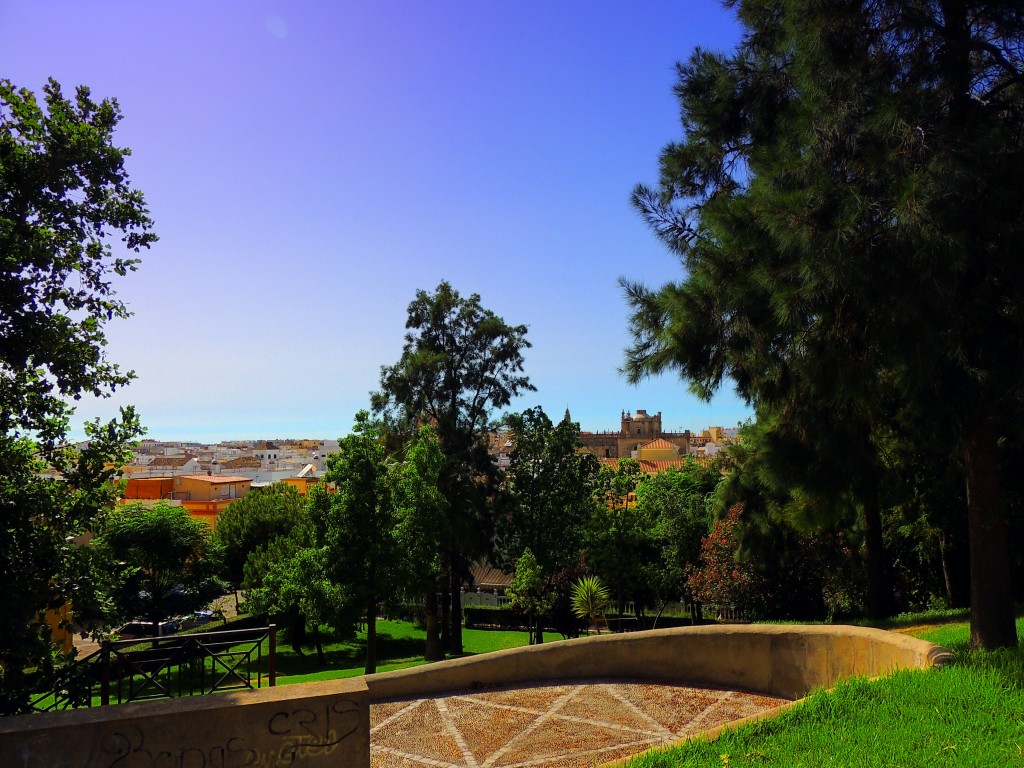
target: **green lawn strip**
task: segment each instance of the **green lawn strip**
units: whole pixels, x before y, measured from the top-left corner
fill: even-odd
[[[642,755],[630,764],[631,768],[682,768],[688,766],[968,766],[1024,765],[1024,649],[968,654],[969,626],[964,621],[913,631],[914,635],[951,647],[957,660],[945,668],[925,671],[905,670],[873,683],[861,678],[840,682],[831,692],[817,691],[778,717],[728,731],[712,741],[698,739],[667,751]],[[1024,620],[1018,620],[1018,633],[1024,628]]]
[[[898,631],[903,629],[918,627],[924,625],[937,625],[949,623],[966,623],[969,618],[969,611],[965,609],[938,609],[913,613],[905,613],[880,621],[859,620],[853,623],[858,625]]]
[[[363,675],[365,655],[366,631],[360,631],[355,638],[337,639],[328,635],[323,642],[326,665],[320,666],[314,649],[304,646],[302,656],[295,653],[288,644],[278,640],[276,665],[278,677],[277,682],[281,685]],[[407,622],[381,620],[377,622],[378,642],[378,672],[424,664],[422,657],[426,636],[424,631]],[[463,629],[464,655],[472,655],[526,645],[529,639],[528,632],[469,629]]]
[[[363,675],[366,637],[364,630],[352,638],[340,639],[326,633],[323,644],[326,665],[320,666],[315,650],[310,646],[304,647],[302,655],[297,654],[279,635],[277,642],[277,684],[282,685],[329,680]],[[424,664],[422,656],[425,643],[425,632],[408,622],[378,620],[378,673]],[[464,655],[472,655],[526,645],[529,639],[528,633],[523,631],[508,631],[463,629]],[[262,660],[253,666],[253,675],[259,670],[265,686],[268,667],[269,640],[262,642]],[[221,652],[221,656],[246,650],[251,647],[251,643],[243,643]],[[151,646],[151,640],[140,640],[131,650],[145,650]],[[224,666],[218,664],[211,674],[220,675],[226,672]],[[99,695],[92,696],[92,706],[100,706]],[[179,668],[172,667],[169,674],[176,675]],[[231,659],[225,659],[223,664],[232,664]]]

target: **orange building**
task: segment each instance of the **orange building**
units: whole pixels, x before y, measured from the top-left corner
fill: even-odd
[[[321,478],[311,477],[292,477],[282,479],[280,482],[295,488],[300,496],[305,496],[309,493],[310,489],[321,482]]]
[[[251,488],[252,478],[237,476],[218,476],[217,475],[183,475],[172,478],[173,482],[172,498],[178,500],[193,518],[202,520],[214,529],[220,515],[232,501],[247,494]]]
[[[637,447],[635,451],[640,469],[647,475],[654,475],[672,468],[680,469],[692,458],[681,454],[679,446],[661,438],[652,441]],[[601,464],[614,470],[618,469],[620,458],[599,458]]]
[[[151,477],[147,478],[128,478],[123,498],[133,500],[147,500],[168,499],[172,498],[174,479],[170,477]]]
[[[173,498],[186,502],[191,501],[230,501],[243,496],[249,492],[253,480],[249,477],[199,474],[197,475],[181,475],[173,478]]]

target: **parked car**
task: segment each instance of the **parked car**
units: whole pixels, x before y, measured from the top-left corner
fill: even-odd
[[[188,616],[184,617],[181,621],[181,629],[187,630],[210,623],[213,619],[213,612],[209,610],[199,610]]]
[[[113,633],[121,639],[136,639],[166,636],[176,633],[179,628],[179,623],[175,620],[162,621],[155,625],[150,621],[138,619],[127,623]]]

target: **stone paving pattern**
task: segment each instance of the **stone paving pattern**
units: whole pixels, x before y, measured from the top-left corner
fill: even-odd
[[[676,741],[685,736],[775,708],[787,700],[739,692],[649,683],[595,681],[576,684],[545,685],[455,693],[442,698],[424,698],[371,704],[371,768],[587,768]]]

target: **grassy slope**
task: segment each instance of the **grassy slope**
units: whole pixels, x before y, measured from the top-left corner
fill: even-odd
[[[630,764],[632,768],[677,768],[685,766],[955,766],[1024,766],[1024,649],[968,655],[968,624],[957,622],[934,627],[913,629],[910,634],[947,646],[958,656],[955,663],[941,670],[904,671],[874,683],[858,678],[838,685],[832,693],[818,692],[777,718],[725,733],[714,741],[697,740],[665,752],[644,755]],[[1018,633],[1024,637],[1024,620],[1018,620]]]

